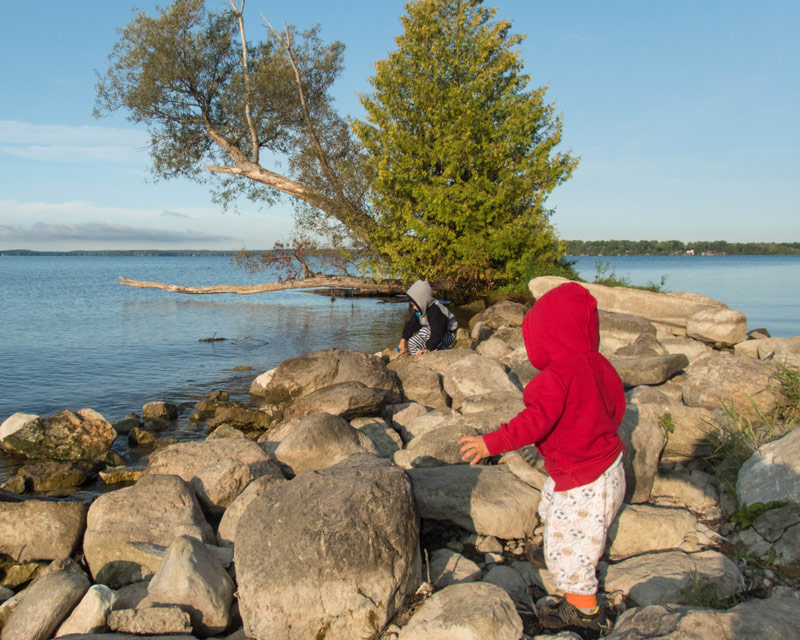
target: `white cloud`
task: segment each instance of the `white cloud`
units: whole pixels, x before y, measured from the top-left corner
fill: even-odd
[[[69,241],[108,242],[185,243],[228,241],[233,239],[229,236],[186,230],[170,230],[95,222],[76,224],[50,224],[38,222],[28,226],[16,225],[0,225],[0,240],[7,243],[22,242]]]
[[[0,120],[0,153],[40,162],[93,163],[117,163],[128,162],[140,163],[145,160],[148,147],[148,137],[146,132],[112,127],[92,126],[87,125],[75,126],[51,124],[40,124],[9,120]]]

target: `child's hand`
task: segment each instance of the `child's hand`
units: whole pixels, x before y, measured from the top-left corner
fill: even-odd
[[[480,460],[490,455],[482,436],[464,436],[457,442],[461,445],[460,452],[462,460],[473,465],[477,464]]]
[[[424,355],[429,353],[429,350],[427,349],[421,349],[416,352],[416,355]]]
[[[401,355],[405,353],[406,347],[406,341],[405,339],[401,339],[398,345],[397,350]]]

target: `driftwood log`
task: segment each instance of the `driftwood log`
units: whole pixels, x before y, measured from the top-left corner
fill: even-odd
[[[232,293],[239,294],[251,294],[293,289],[311,289],[323,287],[329,290],[330,295],[353,296],[393,296],[406,293],[406,286],[399,281],[389,280],[379,282],[371,278],[348,276],[317,276],[276,281],[253,285],[234,285],[188,286],[133,280],[120,276],[121,285],[142,288],[159,289],[179,293],[195,295]]]

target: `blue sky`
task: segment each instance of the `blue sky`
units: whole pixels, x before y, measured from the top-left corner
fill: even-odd
[[[556,209],[553,220],[563,239],[656,239],[800,242],[800,4],[794,0],[768,0],[758,3],[729,0],[569,0],[495,0],[499,17],[512,19],[515,32],[528,34],[521,50],[534,86],[549,85],[547,96],[564,118],[564,146],[582,158],[574,177],[551,195],[548,204]],[[247,201],[240,203],[240,213],[222,212],[211,200],[205,186],[186,181],[154,181],[150,175],[145,131],[118,114],[97,120],[92,117],[97,72],[104,71],[119,28],[131,21],[133,4],[152,14],[156,3],[149,0],[0,0],[0,249],[203,248],[215,249],[266,248],[290,235],[293,208],[290,200],[262,211]],[[394,48],[405,3],[399,0],[296,0],[292,3],[246,0],[247,36],[255,41],[263,31],[261,12],[274,24],[321,25],[323,39],[344,41],[346,70],[333,89],[342,113],[362,117],[357,93],[369,93],[373,64]],[[211,7],[227,7],[226,0],[208,0]]]

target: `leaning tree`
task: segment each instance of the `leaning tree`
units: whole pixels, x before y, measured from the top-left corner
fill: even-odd
[[[266,38],[255,43],[246,40],[242,1],[218,12],[207,11],[204,0],[177,0],[153,17],[140,13],[122,31],[98,84],[96,114],[123,109],[130,120],[148,126],[153,172],[162,179],[180,176],[211,183],[213,197],[226,207],[241,196],[272,205],[283,194],[295,199],[298,238],[293,247],[307,247],[309,236],[344,252],[379,276],[408,280],[421,277],[468,290],[510,282],[522,275],[522,264],[554,264],[563,253],[544,205],[548,193],[571,174],[577,160],[554,150],[561,139],[561,121],[544,101],[544,88],[529,90],[517,47],[523,37],[511,34],[509,21],[494,21],[494,11],[483,7],[481,0],[412,0],[406,5],[405,32],[397,38],[398,50],[377,65],[373,94],[363,98],[368,120],[349,122],[335,111],[329,89],[342,70],[343,44],[323,44],[316,28],[302,33],[289,26],[279,33],[267,21]],[[276,157],[288,160],[285,175],[273,169]],[[269,283],[262,291],[296,285]],[[135,286],[168,286],[124,281]]]

